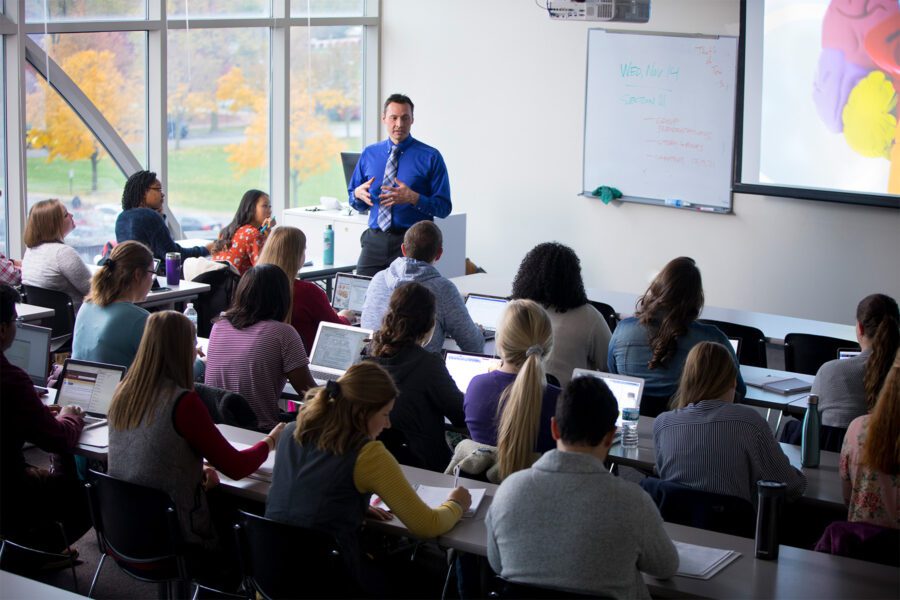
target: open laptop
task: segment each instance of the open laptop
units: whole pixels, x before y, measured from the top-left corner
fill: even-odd
[[[97,427],[107,423],[107,416],[116,387],[125,375],[126,368],[122,366],[72,359],[66,360],[59,382],[57,402],[60,406],[76,405],[81,407],[84,412],[85,427]]]
[[[49,358],[52,329],[18,322],[15,339],[10,347],[5,353],[7,359],[14,365],[25,371],[29,376],[36,387],[42,392],[46,392],[45,388],[49,371]]]
[[[845,359],[852,358],[860,354],[861,350],[854,348],[839,348],[837,351],[837,359]]]
[[[740,352],[741,338],[729,338],[729,341],[734,350],[735,356],[740,356]]]
[[[624,408],[639,408],[644,386],[644,379],[617,374],[613,374],[585,369],[576,368],[573,372],[573,379],[578,377],[587,376],[597,377],[605,382],[617,400],[619,411],[619,415],[616,422],[618,428],[622,427],[622,412]]]
[[[445,365],[451,377],[462,392],[466,392],[470,382],[475,376],[486,373],[499,367],[501,362],[500,358],[489,355],[447,350],[445,354]]]
[[[361,313],[364,305],[365,295],[372,278],[365,276],[346,273],[337,273],[335,277],[332,302],[332,306],[336,311],[347,310],[352,310],[358,317]]]
[[[318,385],[322,385],[326,382],[336,380],[351,366],[359,362],[362,357],[362,352],[372,334],[372,330],[347,325],[324,322],[320,322],[310,355],[309,370]]]
[[[465,305],[472,320],[483,328],[486,339],[494,339],[498,326],[503,313],[509,301],[508,298],[502,297],[470,293],[466,295]]]

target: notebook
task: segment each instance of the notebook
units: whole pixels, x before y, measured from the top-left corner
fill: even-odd
[[[465,305],[470,316],[474,322],[482,327],[484,331],[486,339],[494,339],[500,320],[509,300],[504,297],[493,296],[469,293],[466,297]]]
[[[615,425],[620,428],[623,422],[622,411],[626,408],[634,408],[639,409],[644,386],[644,380],[640,378],[576,368],[573,372],[572,379],[583,376],[592,376],[603,380],[616,398],[619,410],[619,415]]]
[[[29,376],[36,387],[43,389],[46,384],[49,371],[49,358],[52,329],[18,322],[15,339],[5,354],[9,362],[25,371]]]
[[[846,359],[854,357],[860,354],[862,351],[854,348],[839,348],[837,351],[837,359]]]
[[[335,277],[332,304],[335,311],[350,310],[360,315],[363,308],[366,292],[371,281],[371,277],[346,273],[337,273]]]
[[[413,486],[422,501],[431,508],[439,508],[446,500],[448,495],[454,488],[449,487],[433,486],[421,484],[416,484]],[[468,490],[471,496],[471,504],[468,510],[464,513],[463,518],[471,518],[475,516],[485,496],[486,488],[470,488]],[[390,511],[389,507],[378,495],[372,495],[370,499],[370,505]]]
[[[788,377],[770,374],[764,374],[756,377],[750,376],[745,376],[744,380],[747,385],[759,388],[768,391],[788,395],[794,394],[811,390],[811,383],[807,381],[794,377]]]
[[[445,351],[445,365],[451,377],[462,392],[466,392],[470,382],[475,376],[486,373],[499,367],[501,362],[500,358],[489,355],[469,353],[457,351]]]
[[[106,424],[108,411],[117,386],[124,376],[127,369],[122,366],[71,359],[66,360],[59,382],[57,402],[60,406],[76,405],[81,407],[85,414],[86,427],[96,427]]]
[[[318,385],[323,385],[326,381],[338,379],[350,366],[359,362],[362,357],[362,353],[372,334],[372,330],[347,325],[324,322],[320,322],[312,348],[309,368],[312,376]]]

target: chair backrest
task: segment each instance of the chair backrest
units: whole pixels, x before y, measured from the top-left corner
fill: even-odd
[[[849,557],[894,566],[900,566],[900,530],[862,522],[831,522],[815,546],[816,551]]]
[[[154,563],[173,558],[180,554],[182,543],[178,520],[174,504],[165,492],[112,477],[106,474],[91,470],[87,485],[94,527],[102,545],[101,549],[117,561],[133,564]]]
[[[767,368],[766,341],[765,336],[762,331],[757,328],[723,321],[700,319],[701,323],[715,326],[729,338],[737,338],[741,340],[738,356],[740,364],[757,367]]]
[[[655,418],[663,412],[669,410],[669,404],[671,400],[671,396],[655,396],[644,393],[641,397],[640,406],[640,415],[648,417]]]
[[[597,595],[586,594],[582,594],[537,586],[528,584],[513,582],[498,576],[497,581],[498,592],[496,596],[500,598],[519,599],[571,599],[575,600],[580,599],[597,598]]]
[[[34,305],[54,309],[54,315],[51,320],[52,337],[57,338],[72,334],[74,330],[75,316],[74,307],[70,296],[64,292],[28,285],[22,285],[23,290],[27,303]]]
[[[589,300],[588,302],[599,311],[606,321],[612,333],[620,320],[615,310],[609,305],[605,303]]]
[[[194,388],[206,407],[214,423],[231,425],[246,429],[258,429],[258,424],[257,418],[246,399],[241,395],[230,391],[199,383],[195,383]]]
[[[244,578],[256,591],[266,598],[325,598],[349,596],[355,586],[351,582],[334,537],[325,533],[279,522],[246,512],[240,511],[238,523],[235,527],[238,547]]]
[[[785,356],[785,371],[815,375],[820,367],[826,362],[837,358],[837,351],[841,348],[850,348],[861,349],[857,341],[852,341],[831,337],[798,333],[790,333],[785,336],[784,352]]]
[[[641,487],[654,499],[665,521],[739,536],[752,538],[755,534],[755,510],[750,502],[741,498],[697,490],[684,485],[648,476],[640,482]]]
[[[394,428],[389,428],[383,430],[378,439],[396,459],[400,464],[420,468],[425,468],[425,466],[420,458],[413,453],[409,446],[407,436],[401,431]]]
[[[204,272],[194,278],[195,282],[210,284],[210,290],[199,295],[195,301],[194,306],[198,313],[198,336],[208,338],[210,334],[213,320],[230,306],[240,276],[229,269],[220,269]]]

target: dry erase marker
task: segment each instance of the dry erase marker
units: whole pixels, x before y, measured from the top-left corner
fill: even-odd
[[[715,212],[715,209],[711,207],[699,206],[700,207],[696,207],[696,210],[704,212]]]

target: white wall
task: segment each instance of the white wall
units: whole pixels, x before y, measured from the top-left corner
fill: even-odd
[[[760,196],[735,196],[733,215],[708,214],[632,204],[609,205],[577,196],[581,180],[587,29],[594,24],[553,22],[532,0],[383,0],[382,93],[407,92],[416,103],[414,135],[442,151],[449,169],[455,210],[468,212],[468,256],[491,273],[514,273],[524,253],[538,242],[555,239],[572,246],[582,259],[586,285],[626,292],[642,292],[652,275],[668,260],[681,254],[695,257],[703,273],[708,304],[852,324],[856,304],[864,295],[880,290],[900,299],[900,211]],[[653,31],[738,35],[739,0],[653,0],[651,23],[631,28]]]

